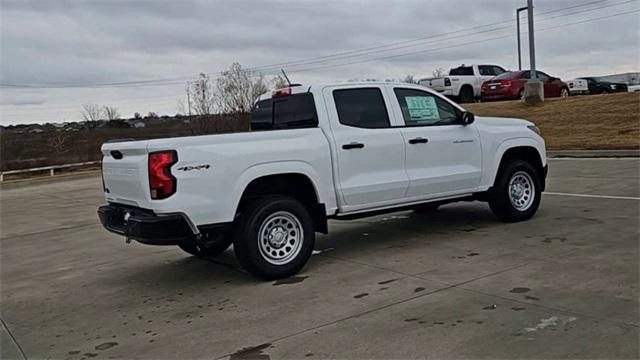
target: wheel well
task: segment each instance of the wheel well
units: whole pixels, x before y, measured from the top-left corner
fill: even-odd
[[[536,170],[541,181],[543,191],[545,187],[544,171],[541,158],[539,152],[534,147],[528,146],[521,146],[508,149],[503,155],[498,170],[499,171],[510,161],[515,159],[519,160],[523,160],[531,164]]]
[[[281,174],[264,176],[253,180],[248,184],[243,193],[239,204],[237,212],[241,212],[249,204],[257,199],[266,195],[280,194],[290,196],[301,202],[309,211],[314,221],[314,226],[316,231],[324,233],[328,232],[325,205],[320,203],[314,186],[311,180],[305,175],[297,173]]]
[[[460,90],[460,94],[461,94],[466,90],[470,90],[472,95],[474,93],[473,88],[470,84],[465,84],[461,86]]]

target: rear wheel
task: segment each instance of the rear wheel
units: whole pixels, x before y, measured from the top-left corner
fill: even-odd
[[[463,103],[473,103],[475,100],[473,89],[468,86],[464,86],[460,91],[460,102]]]
[[[306,263],[311,255],[314,246],[315,234],[312,218],[305,206],[296,199],[281,195],[271,195],[256,201],[243,210],[238,220],[234,241],[234,249],[237,257],[242,266],[253,275],[262,279],[269,280],[288,277],[297,273]]]
[[[525,96],[524,89],[521,89],[518,94],[518,98],[522,100],[523,101],[525,100]]]
[[[560,93],[560,97],[563,98],[568,98],[570,94],[568,89],[566,88],[561,88]]]
[[[501,168],[490,194],[489,200],[489,204],[494,214],[503,221],[508,222],[514,222],[526,220],[532,217],[536,212],[539,206],[541,198],[541,186],[539,174],[531,164],[525,161],[519,160],[511,160]]]

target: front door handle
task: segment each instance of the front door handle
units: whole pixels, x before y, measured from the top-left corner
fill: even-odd
[[[418,137],[416,138],[411,139],[407,142],[409,142],[409,144],[413,144],[428,143],[428,139],[420,137]]]
[[[352,143],[342,145],[342,148],[346,150],[364,148],[365,145],[363,143],[351,142]]]

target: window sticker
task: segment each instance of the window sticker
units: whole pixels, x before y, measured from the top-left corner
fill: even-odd
[[[439,120],[440,116],[434,97],[416,96],[406,96],[405,99],[410,117],[412,121]]]

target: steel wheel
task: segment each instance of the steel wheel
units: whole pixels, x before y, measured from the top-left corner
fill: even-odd
[[[526,211],[533,203],[535,195],[535,186],[533,181],[529,174],[523,171],[518,171],[510,178],[508,189],[509,195],[509,199],[513,207],[519,211]]]
[[[560,96],[561,98],[565,98],[569,97],[569,92],[566,88],[562,88],[560,92]]]
[[[297,256],[301,249],[304,237],[302,225],[299,219],[291,213],[286,211],[279,211],[272,214],[265,219],[260,227],[258,234],[259,248],[261,256],[269,263],[275,265],[282,265],[287,263]]]

